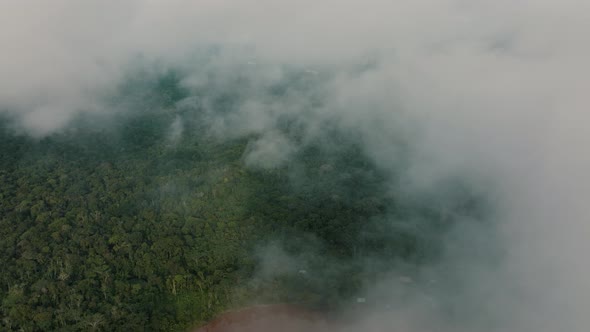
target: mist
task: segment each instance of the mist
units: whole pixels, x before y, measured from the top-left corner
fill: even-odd
[[[409,287],[399,280],[407,273],[399,265],[377,282],[366,282],[366,294],[390,294],[384,305],[353,320],[354,330],[400,329],[410,331],[586,331],[590,325],[590,269],[581,256],[589,250],[590,214],[586,200],[590,195],[590,157],[584,150],[590,139],[587,93],[590,49],[586,34],[590,29],[590,4],[578,0],[462,1],[293,1],[131,1],[124,4],[108,1],[7,1],[0,3],[0,110],[17,132],[40,138],[66,131],[82,116],[99,116],[108,127],[108,118],[129,112],[124,103],[113,105],[121,85],[142,65],[148,76],[169,67],[181,73],[180,82],[187,96],[163,110],[175,113],[167,135],[170,146],[179,146],[196,109],[209,134],[220,141],[245,137],[250,140],[242,161],[250,168],[270,170],[297,163],[298,154],[318,142],[327,151],[336,151],[342,144],[334,135],[335,131],[357,146],[384,176],[383,184],[388,194],[409,200],[426,196],[445,207],[446,185],[449,179],[460,179],[488,200],[493,212],[477,221],[473,216],[456,216],[451,230],[444,235],[440,259],[413,272],[415,278],[447,280],[432,292],[438,306],[451,306],[454,317],[448,322],[437,307],[424,298],[426,284],[417,281]],[[235,91],[235,102],[228,112],[220,112],[207,91]],[[294,86],[277,91],[268,88],[286,80]],[[273,268],[263,265],[261,274],[267,277]],[[281,260],[301,262],[281,252]],[[322,170],[338,169],[338,164],[328,164]],[[293,173],[293,187],[302,180]],[[134,112],[150,111],[141,107]]]

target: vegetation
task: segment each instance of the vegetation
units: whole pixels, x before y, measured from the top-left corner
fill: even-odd
[[[42,139],[35,139],[13,132],[9,119],[0,120],[0,149],[0,329],[32,331],[129,330],[177,331],[204,322],[223,310],[254,302],[285,301],[334,306],[352,296],[363,286],[363,280],[374,278],[391,264],[400,260],[414,264],[437,258],[437,239],[451,220],[425,200],[418,202],[396,198],[386,186],[392,180],[368,161],[360,147],[340,135],[339,149],[328,148],[322,144],[310,145],[298,152],[289,165],[269,170],[252,169],[244,165],[243,156],[251,137],[221,141],[209,135],[199,121],[188,121],[180,142],[170,142],[167,130],[178,115],[164,109],[187,96],[172,73],[154,84],[126,94],[147,96],[141,102],[158,106],[152,111],[120,113],[110,125],[98,125],[99,119],[79,119],[71,129]],[[278,242],[288,254],[303,258],[310,277],[296,272],[260,277],[260,252]],[[456,210],[472,211],[472,197],[457,189]],[[388,263],[369,269],[361,263],[369,257]]]

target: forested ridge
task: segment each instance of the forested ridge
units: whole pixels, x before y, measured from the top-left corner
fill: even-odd
[[[352,298],[370,280],[387,271],[387,263],[367,267],[363,262],[369,258],[392,264],[402,261],[410,265],[436,259],[439,237],[452,220],[426,197],[420,201],[398,198],[385,184],[392,184],[391,174],[380,171],[364,154],[362,148],[344,133],[336,131],[330,137],[336,144],[309,144],[297,152],[292,162],[280,167],[265,169],[247,166],[243,159],[252,137],[221,139],[207,134],[207,128],[197,117],[186,121],[182,138],[172,143],[167,130],[180,114],[165,109],[187,97],[172,72],[150,86],[142,103],[158,105],[153,110],[118,116],[111,126],[95,126],[91,120],[79,119],[73,128],[39,139],[20,134],[8,118],[1,119],[0,146],[0,309],[2,330],[45,331],[49,330],[70,331],[90,330],[105,331],[180,331],[204,322],[227,309],[255,303],[294,302],[314,306],[336,307]],[[305,263],[305,271],[266,276],[260,274],[265,249],[278,245]],[[474,213],[474,197],[458,187],[445,193],[455,213]],[[231,96],[221,95],[216,101],[221,109],[231,103]]]

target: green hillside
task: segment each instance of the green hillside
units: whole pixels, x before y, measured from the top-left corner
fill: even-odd
[[[178,331],[203,322],[224,310],[254,303],[288,302],[335,309],[350,302],[367,284],[398,267],[409,268],[436,261],[442,235],[453,221],[452,214],[473,215],[481,212],[481,201],[463,185],[453,182],[441,191],[452,213],[442,213],[437,204],[441,196],[407,197],[396,194],[396,171],[382,170],[372,163],[352,134],[330,127],[329,141],[308,142],[290,156],[290,161],[276,167],[252,167],[244,159],[256,135],[248,134],[223,139],[211,133],[206,113],[197,109],[182,111],[181,102],[206,95],[217,112],[232,112],[239,93],[185,90],[176,74],[170,71],[152,80],[136,77],[121,87],[121,95],[112,99],[113,108],[126,108],[108,119],[90,115],[76,120],[68,129],[44,138],[32,138],[18,132],[10,118],[1,119],[0,140],[0,330],[49,331],[123,331]],[[280,126],[285,135],[297,141],[300,132],[297,121],[287,118]],[[291,83],[298,89],[306,89],[295,75],[292,80],[268,88],[279,99]],[[290,258],[291,264],[267,267],[277,253]],[[180,118],[183,122],[182,135],[171,137],[170,130]]]

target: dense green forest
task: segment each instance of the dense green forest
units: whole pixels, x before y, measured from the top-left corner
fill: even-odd
[[[224,310],[254,303],[287,302],[334,308],[349,302],[364,286],[397,266],[413,266],[436,260],[441,238],[457,214],[478,214],[478,197],[458,183],[453,183],[436,195],[410,198],[395,194],[395,172],[381,170],[369,159],[352,134],[328,127],[330,141],[309,142],[294,153],[290,162],[279,167],[267,168],[248,167],[243,159],[255,134],[223,139],[209,133],[207,123],[197,109],[188,116],[175,104],[211,91],[188,91],[180,86],[178,75],[171,71],[143,83],[141,74],[120,87],[121,96],[112,100],[113,107],[130,109],[107,118],[81,116],[68,129],[39,139],[22,134],[8,117],[0,119],[0,330],[29,331],[120,331],[181,331],[204,322]],[[300,264],[277,274],[263,274],[264,258],[280,249]],[[211,103],[221,112],[230,112],[237,97],[230,92],[212,94]],[[297,140],[297,123],[286,118],[280,130]],[[169,130],[180,117],[184,125],[182,135],[171,140]],[[268,88],[278,96],[288,87],[279,84]],[[445,196],[445,211],[441,212],[440,198]]]

